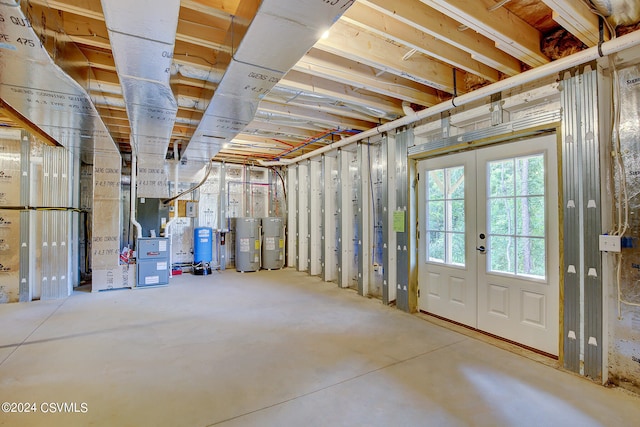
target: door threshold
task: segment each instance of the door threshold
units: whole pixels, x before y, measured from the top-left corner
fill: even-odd
[[[432,323],[470,337],[487,343],[546,365],[557,368],[561,368],[558,356],[503,338],[498,336],[431,313],[420,310],[416,314],[421,318]]]

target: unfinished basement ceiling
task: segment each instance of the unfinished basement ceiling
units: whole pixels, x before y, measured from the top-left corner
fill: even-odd
[[[150,132],[156,157],[172,156],[175,142],[181,157],[203,160],[211,153],[216,161],[243,162],[293,157],[400,117],[410,109],[419,110],[596,44],[600,36],[598,18],[582,0],[467,0],[322,0],[306,2],[333,7],[329,15],[317,17],[317,25],[307,24],[311,48],[305,47],[304,41],[292,40],[287,25],[296,26],[303,20],[300,1],[256,0],[192,0],[142,1],[127,14],[118,9],[128,2],[103,0],[22,0],[20,7],[53,60],[86,89],[111,137],[123,153],[131,150],[131,139],[142,139],[136,132]],[[592,2],[613,25],[625,25],[617,31],[635,31],[640,1],[600,0]],[[226,134],[211,134],[222,126],[211,124],[236,84],[260,102],[233,113],[242,120],[231,119]],[[260,73],[253,88],[241,80],[234,82],[245,61],[268,61],[277,56],[287,68]],[[12,106],[6,106],[0,120],[5,127],[20,126],[20,115],[6,113]],[[146,102],[135,97],[158,99],[157,109],[146,106],[141,114],[135,106]],[[244,49],[254,57],[235,58],[245,42],[262,49]],[[323,38],[319,30],[335,16],[339,18]],[[134,73],[136,56],[148,69],[150,73]],[[136,81],[154,81],[145,90],[135,91]],[[151,63],[148,48],[160,52],[157,64]],[[285,57],[293,45],[301,52],[293,59]],[[262,8],[265,18],[253,27]],[[137,43],[146,36],[155,45]],[[260,28],[273,21],[271,31]],[[285,12],[273,12],[274,4]],[[611,38],[605,28],[604,40]]]

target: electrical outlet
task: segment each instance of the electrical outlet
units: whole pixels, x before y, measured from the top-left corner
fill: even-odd
[[[621,252],[621,240],[620,236],[604,235],[599,235],[599,247],[600,251],[607,252]]]

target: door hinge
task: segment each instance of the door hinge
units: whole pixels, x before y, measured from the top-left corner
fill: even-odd
[[[420,296],[420,288],[419,290],[418,288],[417,293],[418,299]]]

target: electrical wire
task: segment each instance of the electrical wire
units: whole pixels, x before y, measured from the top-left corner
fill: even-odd
[[[610,33],[610,38],[612,39],[616,37],[616,34],[615,29],[609,22],[606,18],[608,18],[598,10],[596,8],[590,0],[583,0],[583,1],[587,6],[588,7],[590,12],[598,16],[602,19],[604,23],[607,27]]]
[[[162,200],[162,204],[168,204],[177,199],[178,199],[184,195],[197,189],[203,185],[207,180],[212,170],[213,160],[214,159],[210,159],[207,166],[207,170],[203,179],[196,185],[186,190],[171,198]]]
[[[284,179],[276,167],[272,166],[270,168],[280,179],[282,184],[284,197],[285,203],[287,202],[287,196],[286,187]]]

